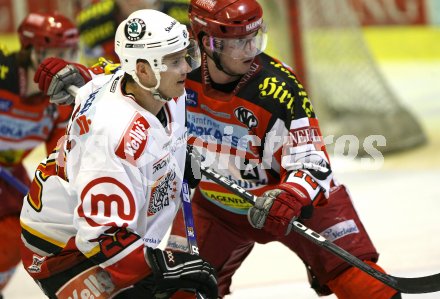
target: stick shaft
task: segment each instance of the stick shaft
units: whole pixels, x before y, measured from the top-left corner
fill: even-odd
[[[190,189],[185,178],[182,183],[181,197],[182,201],[182,211],[183,213],[187,239],[190,253],[192,254],[199,255],[199,250],[197,244],[194,222],[190,197]],[[196,292],[196,299],[203,299],[206,297],[199,292]]]
[[[28,187],[22,182],[14,176],[7,170],[2,167],[0,167],[0,178],[4,180],[6,182],[11,185],[22,194],[25,195],[28,193]]]
[[[378,280],[402,293],[414,294],[435,292],[440,291],[440,273],[424,277],[406,278],[397,277],[383,273],[373,268],[364,262],[333,243],[329,241],[319,234],[298,221],[292,221],[292,230],[333,254],[337,256],[351,265],[363,271]],[[206,167],[202,164],[201,169],[203,175],[235,194],[241,197],[250,203],[255,205],[256,196],[234,183],[230,180],[210,168]]]

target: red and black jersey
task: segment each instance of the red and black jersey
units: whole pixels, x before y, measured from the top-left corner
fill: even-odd
[[[63,135],[72,110],[71,106],[58,106],[49,102],[49,98],[40,93],[29,97],[24,96],[27,84],[35,84],[32,82],[27,82],[27,74],[25,69],[19,66],[16,53],[8,54],[0,50],[0,165],[5,166],[12,167],[21,163],[25,156],[33,149],[43,142],[46,144],[46,149],[50,152],[56,145],[59,138]]]
[[[320,199],[323,195],[327,195],[332,177],[328,157],[317,119],[307,93],[290,68],[281,62],[263,53],[256,57],[249,70],[236,85],[233,91],[225,93],[213,87],[209,76],[205,56],[201,68],[189,74],[186,84],[187,92],[187,124],[189,134],[193,136],[191,140],[199,149],[205,158],[205,164],[213,168],[239,185],[259,195],[285,181],[301,185],[308,193],[312,200]],[[224,208],[238,214],[245,214],[249,207],[248,203],[204,177],[199,186],[203,197]],[[326,172],[318,171],[326,168]]]

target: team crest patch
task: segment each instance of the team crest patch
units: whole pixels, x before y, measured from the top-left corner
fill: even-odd
[[[145,34],[146,29],[146,25],[144,21],[143,20],[138,18],[136,18],[128,20],[125,26],[125,35],[128,40],[133,41],[137,41],[141,39]]]

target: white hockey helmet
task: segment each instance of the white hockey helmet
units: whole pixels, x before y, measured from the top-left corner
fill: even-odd
[[[197,56],[198,48],[196,43],[191,40],[186,26],[181,24],[173,18],[159,11],[148,9],[142,9],[134,12],[127,17],[117,28],[115,39],[115,51],[119,57],[121,64],[121,69],[131,76],[141,87],[154,92],[160,86],[160,72],[167,71],[167,66],[161,62],[164,56],[181,51],[187,48],[192,51],[187,54],[188,58],[187,61],[190,65],[192,69],[197,68],[200,64]],[[152,89],[147,88],[140,83],[136,73],[136,63],[140,58],[148,61],[155,74],[157,81],[157,85]]]

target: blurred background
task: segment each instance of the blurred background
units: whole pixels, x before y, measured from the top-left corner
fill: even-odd
[[[381,255],[380,264],[392,275],[406,277],[421,276],[440,272],[440,221],[438,217],[440,192],[437,186],[440,176],[440,31],[440,0],[261,0],[269,33],[268,52],[291,66],[307,89],[321,123],[321,128],[329,149],[336,177],[349,188],[358,212]],[[81,62],[88,64],[96,58],[92,55],[102,53],[99,47],[100,38],[89,38],[102,35],[103,44],[111,34],[111,29],[104,30],[102,25],[109,20],[115,21],[122,10],[118,5],[154,5],[185,23],[187,0],[161,1],[148,0],[134,1],[103,0],[99,1],[62,0],[0,0],[0,44],[11,50],[18,49],[18,40],[15,32],[18,25],[28,12],[57,10],[76,21],[83,33]],[[308,285],[305,269],[297,257],[277,243],[257,246],[234,277],[231,299],[246,298],[318,298]],[[4,293],[5,299],[20,298],[44,298],[40,290],[20,268]],[[43,150],[38,149],[25,161],[30,175],[43,157]],[[404,298],[440,298],[440,293],[414,295],[404,295]]]

